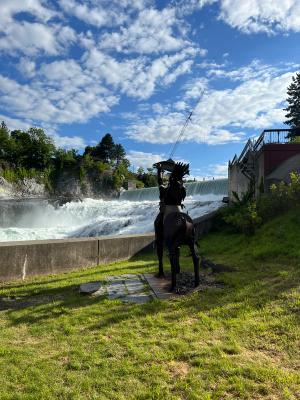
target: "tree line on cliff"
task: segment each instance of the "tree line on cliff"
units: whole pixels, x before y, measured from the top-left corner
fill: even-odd
[[[80,183],[84,186],[88,177],[97,183],[104,192],[119,190],[128,179],[136,182],[137,187],[147,187],[156,185],[156,178],[150,168],[147,172],[139,168],[136,174],[130,170],[130,163],[126,156],[125,148],[120,144],[114,142],[112,136],[108,133],[103,136],[96,146],[87,146],[82,154],[74,149],[68,150],[56,147],[52,139],[40,128],[32,127],[27,130],[16,130],[10,131],[3,120],[0,126],[0,175],[9,181],[17,181],[24,178],[34,178],[45,184],[50,192],[55,186],[55,182],[63,175],[77,177]]]

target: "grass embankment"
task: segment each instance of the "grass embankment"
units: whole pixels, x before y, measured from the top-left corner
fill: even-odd
[[[141,305],[137,305],[80,296],[75,288],[78,284],[113,274],[132,272],[154,271],[156,263],[153,255],[126,262],[78,272],[7,285],[2,288],[0,296],[16,296],[8,310],[0,312],[1,343],[0,352],[0,399],[218,399],[300,399],[300,294],[300,212],[295,211],[278,218],[260,228],[255,236],[249,237],[223,232],[212,233],[201,240],[201,252],[214,261],[235,267],[237,271],[218,275],[216,279],[226,284],[225,289],[213,289],[168,301],[155,301]],[[190,259],[184,256],[181,261],[187,268],[190,264]]]

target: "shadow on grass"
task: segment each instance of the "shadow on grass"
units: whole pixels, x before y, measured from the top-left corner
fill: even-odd
[[[84,315],[84,320],[93,317],[99,318],[99,324],[95,325],[93,321],[92,326],[87,326],[86,329],[95,329],[117,324],[127,319],[158,313],[167,307],[167,304],[156,300],[144,304],[124,303],[120,300],[108,300],[106,296],[96,297],[80,294],[77,287],[70,286],[65,288],[63,295],[59,289],[50,289],[42,296],[36,296],[36,298],[25,298],[19,301],[17,300],[9,305],[6,310],[11,325],[14,326],[21,324],[39,324],[44,323],[48,320],[52,320],[61,316],[74,316],[74,311],[86,308],[86,312]],[[92,307],[100,303],[107,307],[101,309]]]
[[[225,289],[209,289],[205,291],[179,297],[174,301],[155,301],[140,305],[130,303],[126,304],[108,300],[104,297],[95,298],[78,294],[78,287],[80,283],[96,280],[102,280],[106,274],[139,273],[145,272],[157,265],[151,253],[144,256],[135,257],[127,263],[121,264],[113,264],[107,267],[70,273],[58,278],[56,277],[39,281],[32,281],[27,284],[22,283],[11,286],[7,289],[16,289],[17,297],[4,300],[0,296],[0,310],[5,310],[11,325],[26,324],[39,324],[57,317],[70,315],[76,310],[92,307],[100,302],[107,307],[101,307],[101,314],[98,315],[94,309],[87,309],[85,317],[96,316],[99,320],[99,324],[91,325],[90,330],[113,325],[134,317],[153,315],[162,311],[167,311],[165,318],[170,321],[176,321],[178,308],[183,316],[187,317],[202,312],[207,312],[217,314],[225,311],[230,319],[238,315],[245,306],[259,310],[267,304],[283,296],[285,292],[299,287],[300,270],[294,266],[287,266],[284,274],[282,266],[273,264],[263,269],[244,260],[235,272],[219,274],[216,279],[225,283]],[[192,269],[191,260],[185,255],[182,259],[182,269]],[[61,283],[60,287],[51,287],[51,285]],[[165,258],[165,266],[169,263]]]
[[[56,275],[51,275],[48,279],[42,277],[34,278],[29,282],[21,282],[10,284],[6,287],[4,285],[4,290],[12,291],[21,289],[22,296],[28,292],[32,291],[34,286],[38,285],[41,289],[37,287],[34,294],[40,294],[43,290],[47,291],[47,288],[43,289],[43,285],[44,286],[50,285],[56,283],[70,281],[70,280],[75,281],[79,280],[83,278],[87,278],[90,280],[97,278],[99,279],[99,275],[103,275],[110,274],[114,271],[122,273],[122,270],[127,270],[130,268],[127,266],[118,266],[116,263],[116,268],[117,269],[113,270],[114,265],[110,263],[110,267],[106,269],[102,268],[106,266],[101,265],[97,267],[93,267],[89,269],[86,269],[80,273],[75,272],[71,271],[64,273],[63,277],[57,279]],[[143,265],[131,265],[130,270],[134,273],[139,273],[146,267]],[[148,266],[156,266],[156,262],[153,261],[148,263]],[[62,285],[57,288],[59,290],[69,285]],[[72,277],[68,276],[72,273]],[[86,282],[85,279],[82,283]]]

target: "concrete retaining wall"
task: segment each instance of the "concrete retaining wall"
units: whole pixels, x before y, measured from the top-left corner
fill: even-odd
[[[196,239],[198,240],[202,235],[206,234],[213,228],[214,222],[215,217],[218,211],[214,211],[210,213],[200,217],[196,218],[193,219],[196,233]]]
[[[105,264],[116,261],[129,259],[134,255],[148,247],[153,243],[154,237],[153,233],[143,235],[120,236],[112,237],[90,238],[78,238],[54,240],[34,241],[8,242],[0,243],[0,281],[5,281],[21,279],[28,277],[64,272],[83,268],[96,266],[100,264]]]
[[[129,259],[138,253],[152,247],[154,240],[154,233],[147,234],[93,238],[76,238],[53,240],[8,242],[0,243],[0,281],[7,281],[25,279],[29,277],[65,272],[99,265]],[[194,219],[197,238],[211,229],[216,211],[204,216]]]
[[[233,191],[237,193],[240,198],[249,190],[249,186],[250,182],[248,178],[244,175],[242,173],[239,167],[235,164],[229,166],[228,174],[229,176],[229,200],[231,201],[235,201],[235,199],[233,195]]]

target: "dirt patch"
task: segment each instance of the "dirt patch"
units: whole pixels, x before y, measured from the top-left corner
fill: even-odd
[[[171,361],[168,365],[168,370],[170,374],[173,378],[182,378],[186,377],[190,369],[190,365],[188,363],[181,361]]]
[[[224,283],[216,282],[214,275],[210,273],[200,273],[200,284],[196,287],[194,287],[194,274],[187,272],[183,272],[178,274],[177,275],[175,293],[181,295],[186,294],[197,291],[203,291],[209,288],[217,288],[221,289],[225,287]]]

